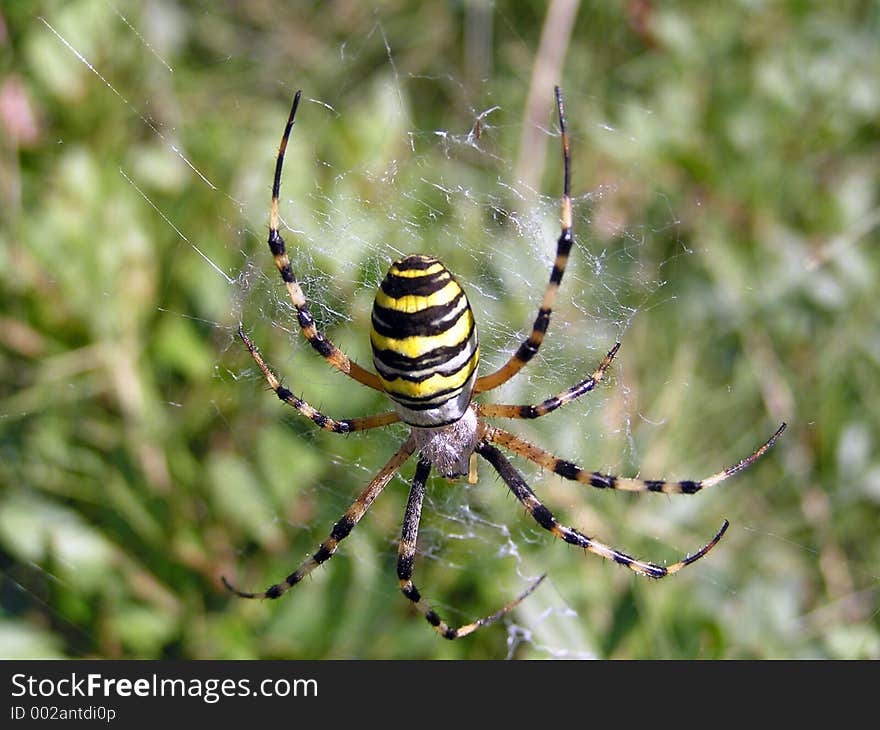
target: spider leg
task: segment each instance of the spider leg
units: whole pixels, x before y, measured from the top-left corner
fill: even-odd
[[[431,468],[431,462],[422,456],[418,462],[407,504],[399,547],[397,570],[401,591],[405,597],[415,604],[416,608],[423,614],[428,622],[442,637],[450,640],[466,636],[481,627],[492,623],[508,613],[537,588],[545,576],[541,576],[521,595],[493,614],[466,625],[455,628],[444,622],[420,593],[412,581],[413,570],[419,525],[427,478]]]
[[[603,377],[620,347],[619,341],[606,356],[600,365],[590,376],[563,392],[536,405],[477,404],[477,408],[479,415],[487,417],[498,417],[514,419],[532,419],[544,416],[560,407],[593,390]]]
[[[620,477],[582,469],[574,463],[560,458],[504,430],[492,427],[487,428],[484,438],[488,441],[497,443],[527,459],[567,479],[587,484],[593,487],[638,492],[646,491],[670,494],[692,494],[723,481],[751,465],[771,448],[785,429],[787,424],[782,423],[775,433],[763,444],[749,455],[734,465],[701,480],[684,480],[680,481],[648,480]]]
[[[570,147],[566,129],[563,100],[560,88],[556,86],[555,92],[562,145],[564,168],[564,187],[562,199],[562,230],[558,240],[556,256],[548,284],[543,296],[531,333],[522,343],[507,363],[494,373],[477,379],[474,392],[479,393],[494,389],[509,380],[529,362],[539,350],[548,327],[552,311],[563,276],[573,242],[572,225],[572,212],[570,192]]]
[[[268,244],[281,278],[285,284],[292,302],[297,311],[298,322],[305,337],[315,350],[339,371],[376,390],[382,390],[381,384],[377,376],[353,362],[322,333],[317,329],[306,298],[293,272],[283,239],[279,232],[280,223],[279,214],[279,199],[281,178],[284,156],[295,118],[302,92],[297,90],[279,148],[275,169],[269,217],[269,229]]]
[[[349,419],[335,420],[323,414],[303,400],[294,395],[290,390],[283,386],[265,362],[252,341],[240,325],[238,333],[269,385],[275,392],[279,399],[312,421],[320,428],[336,433],[346,433],[365,430],[383,426],[399,421],[399,417],[396,412],[389,412],[372,416]]]
[[[604,558],[625,566],[636,573],[657,579],[663,578],[674,573],[701,558],[713,548],[721,538],[729,525],[726,519],[720,529],[711,540],[697,551],[672,564],[664,566],[638,559],[595,540],[572,528],[561,525],[550,511],[540,501],[519,473],[496,447],[484,442],[477,446],[476,451],[492,465],[513,493],[539,525],[567,543],[575,545]]]
[[[336,551],[339,543],[347,537],[397,471],[407,460],[415,448],[414,438],[410,437],[389,460],[345,513],[334,525],[328,538],[322,542],[316,552],[282,582],[273,585],[261,593],[244,592],[231,585],[225,576],[221,577],[224,586],[231,592],[240,597],[249,599],[278,598],[299,582],[316,568],[331,558]]]

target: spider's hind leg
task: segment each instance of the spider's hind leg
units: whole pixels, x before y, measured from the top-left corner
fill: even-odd
[[[570,190],[570,176],[571,158],[561,89],[557,85],[555,94],[563,156],[563,174],[562,219],[561,232],[557,242],[556,256],[549,280],[530,334],[520,345],[505,365],[495,372],[477,379],[475,386],[475,393],[485,392],[501,385],[518,373],[537,353],[544,339],[573,244],[572,219],[572,208]]]
[[[279,148],[275,169],[269,215],[269,226],[268,245],[282,280],[285,284],[290,298],[297,312],[297,319],[303,334],[312,347],[336,369],[370,388],[381,391],[382,387],[378,377],[352,361],[321,332],[317,328],[306,298],[299,283],[294,275],[283,237],[280,233],[279,198],[283,161],[301,97],[301,91],[297,91],[295,95]]]
[[[546,415],[587,393],[591,392],[603,378],[620,347],[619,341],[607,354],[595,371],[591,375],[565,391],[549,398],[539,404],[531,405],[478,404],[477,408],[479,415],[486,417],[499,417],[513,419],[535,419]]]
[[[265,362],[253,342],[240,324],[238,334],[250,353],[270,387],[275,392],[279,399],[296,410],[320,428],[336,433],[348,433],[370,429],[391,424],[400,420],[396,412],[388,412],[372,416],[348,419],[337,420],[323,414],[308,403],[295,395],[287,388],[282,385],[278,378]]]

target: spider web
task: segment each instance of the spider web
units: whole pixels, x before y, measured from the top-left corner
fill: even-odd
[[[436,79],[402,78],[390,73],[376,93],[388,113],[401,155],[362,168],[338,169],[322,159],[313,164],[329,168],[330,186],[319,183],[306,192],[306,206],[282,191],[282,209],[289,246],[294,247],[294,264],[321,328],[335,332],[336,343],[361,363],[370,362],[363,335],[365,309],[391,261],[404,253],[429,252],[457,262],[453,268],[468,294],[481,331],[482,372],[491,372],[504,363],[529,330],[547,283],[559,232],[560,202],[559,195],[515,188],[513,165],[495,139],[501,127],[521,125],[521,112],[492,106],[455,115],[466,125],[458,129],[418,129],[406,113],[404,97],[417,86]],[[589,248],[596,212],[615,190],[598,190],[575,195],[573,205],[578,240],[546,343],[526,371],[491,394],[494,402],[536,402],[567,387],[591,371],[643,307],[656,305],[664,299],[662,280],[638,281],[634,305],[629,278],[637,265],[638,251],[653,233],[634,227],[608,232],[595,251]],[[420,558],[452,571],[465,569],[468,561],[505,561],[509,566],[511,599],[543,572],[539,556],[525,557],[519,546],[547,542],[541,530],[525,519],[498,479],[481,465],[482,479],[476,488],[460,482],[453,489],[436,479],[428,493],[420,535]],[[551,583],[543,595],[530,597],[517,612],[529,619],[507,621],[509,655],[528,642],[537,654],[559,657],[593,656],[588,639],[576,629],[578,617]],[[261,318],[287,333],[290,348],[273,361],[279,373],[292,372],[300,358],[312,356],[298,332],[286,293],[276,280],[276,272],[261,251],[262,236],[254,256],[248,259],[246,284],[239,302],[245,323]],[[596,394],[568,408],[564,425],[509,424],[514,430],[534,433],[547,447],[570,453],[584,435],[579,422],[594,416],[608,396]],[[493,170],[488,188],[461,182],[459,167],[472,160]],[[332,371],[320,382],[296,382],[300,392],[314,403],[323,403],[325,391],[339,386]],[[366,482],[379,465],[336,461],[353,485]],[[402,429],[357,436],[381,444],[376,450],[390,454],[403,436]],[[320,99],[307,99],[300,115],[351,113]],[[543,131],[562,175],[557,124],[549,118]],[[436,609],[453,621],[468,621],[467,609],[440,603]],[[341,513],[351,498],[350,484],[338,490],[322,484],[321,490],[331,490]],[[352,294],[351,282],[358,282],[361,310],[353,312],[344,301]],[[625,434],[626,449],[636,448],[629,434],[629,414],[613,427]],[[322,209],[309,220],[295,214],[301,208]],[[376,238],[379,231],[396,233],[393,242]],[[394,488],[404,494],[408,486],[401,477]],[[302,128],[295,130],[293,147],[304,137]],[[493,500],[482,494],[489,489],[499,493]],[[315,530],[315,540],[322,539],[323,526]],[[518,316],[509,320],[510,301]],[[383,589],[396,593],[393,582]]]
[[[406,252],[431,252],[455,271],[469,296],[481,332],[482,374],[501,366],[530,329],[552,266],[559,229],[561,178],[558,126],[552,112],[552,89],[546,89],[547,113],[538,124],[548,163],[535,188],[518,181],[517,141],[526,122],[515,94],[501,93],[490,76],[476,90],[462,78],[410,75],[397,66],[395,45],[380,17],[358,43],[340,42],[334,63],[356,69],[367,54],[384,58],[369,95],[360,94],[354,80],[331,99],[306,91],[287,157],[280,209],[292,261],[318,323],[356,362],[370,363],[366,329],[372,296],[392,259]],[[317,407],[336,400],[337,389],[359,389],[330,370],[307,367],[308,379],[299,378],[304,359],[318,360],[300,336],[290,304],[265,247],[266,209],[274,150],[283,123],[276,106],[253,110],[254,128],[239,131],[261,149],[240,188],[224,189],[213,182],[207,152],[196,154],[177,144],[175,131],[153,121],[148,111],[152,100],[113,78],[113,69],[92,64],[81,39],[57,27],[52,16],[43,20],[48,41],[60,45],[90,71],[85,83],[103,85],[147,137],[162,146],[182,175],[196,176],[214,204],[211,214],[230,231],[227,240],[203,240],[198,230],[182,228],[173,209],[149,194],[144,171],[120,168],[120,183],[135,190],[146,215],[158,215],[179,243],[177,265],[196,267],[226,294],[214,319],[199,318],[217,334],[216,378],[256,399],[272,400],[234,335],[235,322],[258,331],[261,351],[286,384]],[[667,231],[614,216],[620,191],[613,185],[584,190],[586,148],[609,138],[627,144],[610,124],[587,126],[574,114],[568,119],[573,149],[573,210],[576,241],[547,339],[539,354],[520,375],[485,398],[493,402],[536,403],[585,377],[646,308],[665,306],[675,297],[664,289],[663,268],[686,249],[648,269],[643,254],[655,236],[676,230],[676,213],[669,209]],[[590,657],[598,653],[585,616],[573,607],[568,588],[553,581],[553,566],[582,556],[550,546],[553,540],[532,522],[484,463],[478,485],[431,480],[425,505],[415,579],[430,598],[432,578],[471,569],[474,564],[504,564],[486,575],[504,576],[504,594],[514,597],[545,571],[550,579],[505,620],[508,656]],[[503,424],[515,432],[585,466],[617,472],[639,459],[631,422],[646,419],[629,407],[623,356],[605,386],[542,421]],[[402,439],[406,429],[394,427],[352,437],[336,452],[333,437],[304,430],[303,438],[333,464],[335,477],[314,485],[301,498],[330,505],[340,515]],[[542,499],[568,524],[608,527],[579,488],[518,463]],[[421,88],[440,84],[461,100],[442,128],[422,125],[415,107]],[[160,50],[147,42],[149,20],[136,20],[111,3],[110,11],[129,27],[155,73],[173,72]],[[273,515],[285,535],[301,530],[314,545],[326,536],[330,524],[293,520],[288,512]],[[349,126],[363,133],[361,141],[339,140],[320,147],[312,135],[352,117],[364,120]],[[262,72],[257,53],[229,60],[247,69],[229,83],[227,94],[234,95]],[[469,606],[438,600],[434,607],[453,624],[474,619]],[[402,509],[412,465],[388,487],[383,499]],[[394,559],[401,509],[383,544],[366,546],[383,554],[386,568]],[[340,561],[359,561],[364,546],[351,539],[323,571],[336,570]],[[393,575],[385,571],[370,589],[401,603]],[[344,143],[358,145],[358,162],[341,164],[327,150]],[[585,108],[583,91],[566,88],[569,109]],[[287,76],[272,81],[290,97],[299,82]],[[191,318],[195,313],[167,309],[156,306],[160,318]],[[351,439],[364,439],[370,447],[351,449]],[[293,422],[294,416],[281,412],[277,419]],[[330,412],[336,418],[363,414]]]
[[[364,333],[372,297],[391,261],[405,253],[428,252],[441,257],[459,278],[469,296],[481,333],[482,374],[500,367],[529,332],[553,264],[560,219],[561,159],[558,127],[549,102],[547,119],[540,124],[552,170],[545,177],[554,193],[517,186],[514,160],[502,141],[517,137],[523,124],[521,109],[494,104],[491,81],[482,88],[483,106],[454,110],[449,128],[423,128],[412,118],[411,101],[422,84],[437,84],[437,78],[403,76],[396,71],[393,50],[378,23],[369,39],[386,47],[388,72],[375,89],[373,101],[388,128],[380,145],[394,148],[393,156],[369,149],[365,161],[344,169],[325,159],[312,160],[306,119],[366,113],[341,101],[305,97],[289,148],[281,199],[283,228],[296,270],[318,323],[356,362],[369,363],[368,343]],[[643,309],[669,302],[662,280],[640,270],[640,252],[659,231],[613,221],[613,186],[572,194],[576,242],[546,342],[525,371],[490,395],[492,402],[532,403],[561,391],[590,372]],[[503,561],[508,601],[546,571],[540,548],[553,541],[529,519],[486,465],[482,465],[479,485],[431,481],[423,513],[415,581],[430,597],[431,581],[439,572],[471,570],[474,563]],[[506,620],[507,656],[592,657],[596,652],[582,620],[552,579]],[[284,333],[285,348],[272,354],[273,367],[282,374],[295,372],[302,357],[315,357],[300,335],[288,298],[265,251],[261,226],[251,224],[246,233],[256,241],[245,263],[235,311],[248,326],[261,321]],[[635,452],[625,387],[615,397],[601,391],[567,407],[565,416],[546,423],[513,422],[506,426],[561,454],[576,454],[589,465],[591,439],[603,439],[602,426],[608,426],[625,452]],[[355,436],[371,441],[382,457],[347,461],[332,454],[335,441],[316,437],[345,479],[344,486],[319,485],[317,500],[331,500],[340,514],[360,488],[406,435],[404,427]],[[284,383],[320,408],[339,382],[330,368],[307,383],[290,376]],[[596,420],[611,396],[623,404],[615,420],[604,419],[585,441],[584,421]],[[441,602],[434,607],[453,624],[474,619],[470,607]],[[555,479],[519,463],[540,491]],[[390,564],[396,554],[397,523],[384,546]],[[299,525],[320,542],[326,535],[326,525]],[[399,474],[388,490],[405,496],[409,481]],[[374,587],[399,601],[393,580]],[[574,146],[590,143],[574,119]],[[289,181],[300,174],[308,181],[292,194]],[[570,488],[563,506],[585,501]],[[465,94],[465,86],[445,77],[443,81]],[[358,62],[348,47],[344,60]],[[424,565],[433,566],[423,585]],[[616,135],[607,125],[599,134]],[[668,227],[677,223],[670,209]],[[262,383],[252,367],[248,376]],[[348,560],[360,559],[353,548]]]

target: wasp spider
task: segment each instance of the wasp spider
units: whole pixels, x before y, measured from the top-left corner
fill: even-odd
[[[570,154],[561,92],[557,86],[555,94],[563,156],[562,227],[553,268],[530,334],[499,371],[478,377],[479,346],[475,319],[466,295],[454,276],[435,256],[410,254],[394,262],[377,291],[372,311],[371,341],[375,374],[350,361],[316,326],[305,296],[293,272],[279,228],[279,193],[283,159],[302,93],[295,96],[277,156],[270,209],[269,249],[295,308],[302,333],[313,348],[335,368],[364,385],[389,395],[395,410],[378,415],[340,420],[324,415],[281,384],[241,326],[238,333],[276,396],[321,428],[338,434],[362,431],[402,421],[411,427],[409,436],[334,526],[314,554],[281,582],[260,593],[243,592],[222,578],[228,590],[244,598],[278,598],[334,555],[341,541],[346,538],[394,475],[415,452],[418,459],[405,512],[397,564],[400,589],[442,637],[454,640],[506,615],[538,586],[544,576],[537,579],[528,590],[492,615],[456,628],[442,620],[412,583],[413,568],[426,482],[432,468],[448,479],[466,476],[475,454],[489,462],[538,525],[564,541],[654,579],[664,578],[703,557],[720,539],[729,525],[726,520],[712,539],[695,552],[667,566],[637,559],[557,521],[498,447],[502,447],[569,480],[604,489],[691,494],[722,481],[751,465],[771,447],[785,428],[784,422],[772,437],[741,462],[702,480],[667,481],[623,478],[583,469],[489,423],[486,418],[531,419],[541,417],[593,390],[602,379],[620,346],[617,342],[591,375],[563,392],[535,405],[507,405],[475,403],[473,396],[497,388],[515,375],[534,357],[542,344],[573,242],[570,191]]]

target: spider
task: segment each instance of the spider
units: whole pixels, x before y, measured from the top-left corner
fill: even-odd
[[[621,345],[617,341],[593,373],[570,388],[533,406],[474,403],[474,396],[496,388],[517,374],[537,353],[543,341],[573,243],[570,180],[571,159],[561,90],[554,88],[563,158],[562,224],[554,264],[530,333],[500,370],[478,377],[479,346],[475,319],[465,293],[451,272],[434,255],[410,254],[394,262],[377,290],[372,311],[370,337],[376,374],[358,366],[317,329],[306,298],[294,274],[279,228],[279,194],[284,156],[301,97],[300,90],[295,95],[277,155],[270,207],[268,246],[294,307],[302,333],[313,348],[336,369],[367,387],[386,393],[395,409],[378,415],[339,420],[321,413],[280,383],[240,324],[238,334],[276,396],[323,430],[343,434],[381,427],[400,421],[410,426],[409,436],[332,528],[326,540],[293,572],[261,593],[243,592],[221,578],[227,589],[242,598],[279,598],[332,556],[399,469],[417,452],[418,459],[405,511],[397,561],[399,589],[441,636],[447,639],[460,638],[503,617],[535,590],[547,574],[534,581],[527,590],[495,613],[457,628],[444,621],[423,597],[412,580],[419,526],[427,479],[433,468],[449,480],[473,474],[475,456],[486,459],[537,524],[562,540],[654,579],[664,578],[701,559],[718,543],[729,525],[727,519],[711,540],[698,550],[667,566],[638,559],[560,523],[538,498],[499,446],[563,477],[601,489],[691,494],[719,483],[751,465],[772,447],[786,426],[784,422],[767,441],[739,463],[701,480],[666,481],[618,477],[582,468],[487,422],[488,418],[531,419],[542,417],[594,389],[604,376]]]

